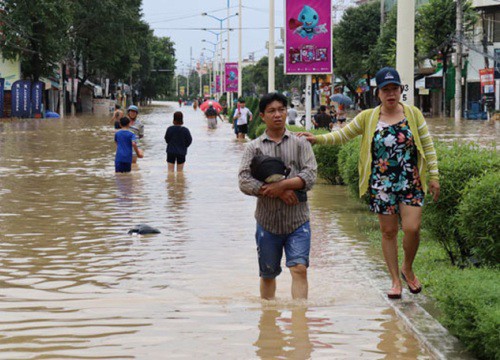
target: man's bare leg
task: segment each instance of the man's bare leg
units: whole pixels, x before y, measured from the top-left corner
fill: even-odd
[[[307,270],[306,266],[302,264],[297,265],[289,268],[292,276],[292,288],[291,290],[293,299],[307,299],[308,295],[308,289]]]
[[[274,300],[275,298],[276,286],[276,281],[277,280],[273,279],[260,278],[260,290],[261,298],[263,299],[270,300]]]

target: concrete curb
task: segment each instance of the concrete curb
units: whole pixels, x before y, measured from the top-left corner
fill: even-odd
[[[374,287],[380,291],[381,295],[394,310],[405,326],[419,341],[430,353],[433,358],[437,360],[471,360],[476,359],[465,349],[464,345],[445,328],[418,303],[426,300],[425,296],[421,294],[411,294],[407,288],[404,288],[401,300],[394,300],[388,299],[383,289],[387,288],[390,281],[387,273],[379,268],[375,267],[370,269],[371,281]]]

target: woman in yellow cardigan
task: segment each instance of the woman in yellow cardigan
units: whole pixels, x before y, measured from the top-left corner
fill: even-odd
[[[328,134],[315,136],[309,133],[299,133],[313,144],[343,144],[361,134],[362,136],[360,159],[358,166],[360,178],[359,183],[360,196],[369,193],[371,211],[377,213],[382,234],[382,249],[392,281],[392,286],[387,296],[392,299],[400,299],[402,294],[402,284],[399,273],[397,239],[399,216],[402,223],[404,257],[401,268],[401,275],[411,293],[419,293],[423,287],[413,271],[412,265],[418,249],[424,195],[428,190],[433,196],[433,200],[437,201],[439,194],[439,178],[436,152],[423,115],[416,107],[402,104],[400,100],[403,89],[398,72],[394,68],[385,67],[376,73],[377,92],[381,105],[373,109],[369,109],[362,112],[344,128]]]

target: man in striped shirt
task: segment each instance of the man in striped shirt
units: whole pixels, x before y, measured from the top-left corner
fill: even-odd
[[[309,211],[307,199],[300,201],[296,194],[297,190],[309,191],[317,178],[317,165],[311,145],[304,139],[295,136],[286,129],[287,100],[285,96],[277,93],[271,93],[262,97],[259,104],[260,117],[266,125],[266,130],[263,135],[248,144],[244,153],[239,171],[239,185],[242,192],[248,195],[257,196],[257,206],[255,214],[257,225],[256,237],[260,274],[260,290],[261,298],[270,300],[275,298],[276,283],[275,279],[281,272],[281,260],[284,249],[286,257],[286,266],[290,269],[292,276],[292,298],[297,299],[306,299],[308,293],[307,270],[309,263],[309,256],[311,236],[309,221]],[[288,178],[272,184],[266,184],[252,177],[250,167],[252,160],[255,155],[266,155],[281,158],[290,170]]]

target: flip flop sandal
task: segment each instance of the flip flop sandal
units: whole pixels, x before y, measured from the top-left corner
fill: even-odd
[[[388,293],[387,291],[387,295],[389,299],[401,299],[402,295],[402,289],[398,289],[397,287],[393,287],[393,289],[392,287]]]
[[[407,284],[410,292],[413,294],[417,294],[421,292],[422,288],[422,286],[417,277],[415,276],[413,281],[411,281],[407,278],[403,272],[401,272],[402,278]]]

